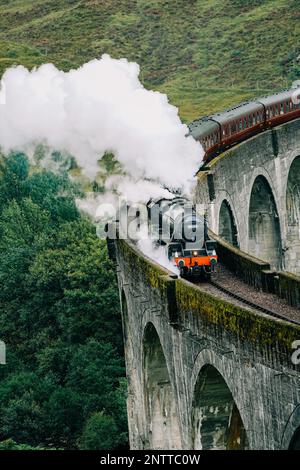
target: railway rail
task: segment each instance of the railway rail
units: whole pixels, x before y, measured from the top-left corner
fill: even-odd
[[[239,295],[220,285],[216,282],[214,280],[210,280],[209,283],[213,285],[213,286],[227,295],[250,307],[262,312],[266,314],[282,320],[288,321],[295,324],[300,324],[300,317],[298,321],[288,318],[284,315],[275,312],[244,298]]]
[[[256,289],[243,281],[230,271],[223,265],[219,264],[209,281],[197,283],[198,287],[213,295],[217,295],[229,302],[237,303],[238,305],[247,307],[253,310],[258,311],[278,319],[287,321],[299,325],[300,323],[300,309],[295,307],[291,307],[285,300],[278,297],[278,295],[266,293]]]

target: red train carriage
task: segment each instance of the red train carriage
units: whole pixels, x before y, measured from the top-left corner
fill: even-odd
[[[209,159],[215,155],[217,155],[220,150],[220,127],[217,122],[213,121],[210,117],[205,117],[191,123],[189,127],[190,129],[190,133],[194,138],[200,142],[205,152],[205,160]]]
[[[211,116],[211,119],[218,123],[220,130],[220,134],[221,138],[220,143],[220,150],[223,150],[239,142],[260,131],[264,125],[264,109],[263,105],[255,102],[245,103],[222,113],[215,114]]]
[[[192,122],[189,127],[191,135],[202,144],[205,152],[204,161],[208,161],[221,152],[246,139],[259,132],[291,120],[300,117],[300,105],[295,98],[295,90],[293,88],[270,96],[259,98],[253,101],[246,102],[220,113],[217,113]]]
[[[293,96],[294,90],[288,90],[274,95],[257,99],[264,106],[265,112],[265,121],[266,127],[272,127],[278,125],[296,118],[300,117],[300,105],[294,102]]]

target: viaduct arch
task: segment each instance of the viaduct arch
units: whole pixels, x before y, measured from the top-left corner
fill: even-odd
[[[258,175],[255,180],[252,187],[249,206],[249,218],[248,225],[249,229],[248,236],[248,249],[251,254],[268,262],[276,269],[281,269],[282,265],[282,253],[281,232],[278,212],[273,193],[269,184],[264,176]]]
[[[247,448],[247,436],[241,416],[232,394],[229,388],[221,374],[216,368],[207,363],[200,371],[195,387],[194,392],[192,416],[192,440],[193,448],[207,450],[211,449],[220,450],[239,450]]]
[[[238,236],[238,232],[234,215],[230,204],[227,199],[224,199],[221,204],[219,215],[219,230],[218,232],[220,236],[234,246],[239,247]]]
[[[149,449],[177,449],[181,446],[177,410],[165,356],[162,347],[157,331],[152,323],[148,323],[145,328],[143,342],[144,397],[145,397],[146,421],[148,425]]]

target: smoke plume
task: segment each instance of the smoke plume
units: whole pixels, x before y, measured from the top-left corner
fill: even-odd
[[[36,146],[41,144],[50,149],[71,155],[75,158],[84,175],[93,181],[99,171],[99,161],[107,152],[112,153],[121,165],[122,174],[109,177],[106,182],[106,193],[104,197],[91,193],[83,200],[77,200],[78,207],[96,217],[108,213],[117,193],[123,196],[131,202],[146,202],[152,197],[170,197],[173,190],[189,195],[195,174],[201,165],[204,150],[188,133],[188,128],[180,121],[177,108],[169,103],[166,95],[145,89],[139,80],[139,66],[124,59],[116,60],[105,54],[101,59],[90,61],[77,69],[66,72],[59,70],[52,64],[46,64],[31,71],[22,66],[10,68],[4,74],[1,81],[0,100],[0,149],[5,155],[14,150],[20,150],[32,155]],[[150,241],[139,241],[139,247],[157,261],[171,269],[172,267],[161,249],[154,249]],[[52,167],[46,157],[46,166]]]
[[[10,68],[3,74],[0,98],[0,124],[0,146],[4,152],[21,149],[25,150],[41,142],[56,150],[67,152],[75,157],[84,174],[93,179],[99,170],[98,161],[107,151],[113,153],[133,183],[146,179],[171,188],[180,188],[184,193],[188,191],[194,175],[201,163],[203,152],[201,146],[191,137],[186,137],[188,129],[179,119],[177,108],[169,104],[166,95],[145,89],[139,80],[139,66],[124,59],[116,60],[105,54],[98,60],[93,60],[77,69],[66,72],[60,71],[50,63],[30,71],[22,66]],[[144,192],[141,183],[135,197],[140,198]]]

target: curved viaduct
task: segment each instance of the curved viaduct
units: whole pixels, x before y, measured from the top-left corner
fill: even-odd
[[[108,240],[109,255],[116,263],[121,303],[128,385],[128,416],[131,449],[277,449],[300,448],[300,367],[295,360],[295,341],[300,341],[300,325],[290,323],[224,300],[208,293],[201,286],[195,286],[155,264],[129,242],[124,240]],[[292,305],[300,307],[300,277],[280,270],[283,266],[296,273],[300,273],[299,252],[299,189],[300,121],[295,121],[259,135],[227,152],[213,161],[200,172],[195,200],[205,205],[212,230],[230,242],[217,237],[219,255],[223,263],[250,284],[266,292],[276,292]],[[252,257],[241,250],[257,255],[263,253],[264,261]]]

